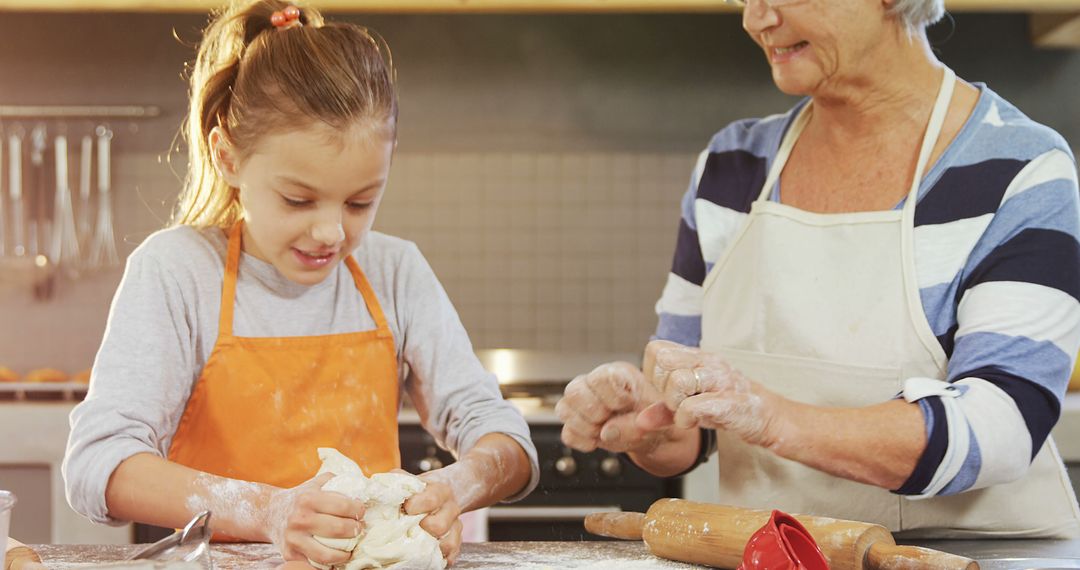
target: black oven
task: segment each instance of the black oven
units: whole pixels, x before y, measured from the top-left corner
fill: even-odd
[[[491,541],[529,540],[558,541],[600,540],[584,531],[583,520],[587,513],[605,511],[632,511],[645,512],[654,501],[666,497],[682,497],[681,480],[655,477],[638,468],[623,456],[603,451],[583,453],[567,449],[560,440],[561,426],[553,423],[531,423],[532,437],[537,449],[540,462],[540,479],[538,487],[526,498],[516,503],[492,506],[488,515],[488,536]],[[411,472],[418,473],[452,463],[453,459],[449,453],[437,448],[432,438],[418,425],[402,425],[400,429],[403,468]]]

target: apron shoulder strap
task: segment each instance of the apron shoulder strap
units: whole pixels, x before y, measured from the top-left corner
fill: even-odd
[[[389,337],[391,334],[387,321],[376,296],[370,284],[355,258],[351,254],[346,257],[345,262],[353,277],[356,287],[361,294],[364,300],[369,312],[372,316],[377,326],[378,332],[380,337]]]
[[[944,67],[942,81],[921,145],[915,173],[907,200],[913,207],[918,197],[918,192],[931,155],[936,145],[946,119],[954,90],[956,81],[955,73],[949,67]]]
[[[228,243],[221,299],[219,329],[219,337],[231,337],[233,330],[234,306],[236,286],[242,242],[242,221],[238,221],[228,231]]]
[[[808,123],[812,113],[812,101],[806,104],[798,113],[784,135],[759,196],[758,201],[768,201],[773,187],[779,179],[782,172],[799,137]]]

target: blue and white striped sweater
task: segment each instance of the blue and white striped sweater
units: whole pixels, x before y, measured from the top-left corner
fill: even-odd
[[[1059,417],[1062,399],[1080,343],[1080,198],[1075,161],[1065,141],[1054,131],[1033,121],[984,85],[978,85],[981,95],[972,116],[920,185],[913,236],[916,273],[925,316],[949,359],[947,381],[960,388],[958,412],[948,413],[938,396],[918,400],[926,418],[929,443],[910,479],[896,492],[909,495],[947,495],[1017,479],[1023,475]],[[655,337],[697,347],[701,338],[702,282],[738,232],[760,190],[782,138],[804,101],[786,114],[736,122],[719,132],[701,155],[682,203],[682,217],[671,274],[656,309],[660,319]],[[969,442],[955,441],[949,455],[949,423],[966,424]],[[932,486],[935,475],[955,473],[949,480]]]

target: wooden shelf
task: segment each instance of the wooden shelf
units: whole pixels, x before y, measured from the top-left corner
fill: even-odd
[[[1031,19],[1031,35],[1033,44],[1040,48],[1057,49],[1075,49],[1080,48],[1080,11],[1070,13],[1060,13],[1032,14]]]
[[[725,12],[738,10],[719,0],[316,0],[315,4],[325,12],[385,13],[536,13],[701,12]],[[137,12],[205,12],[222,5],[223,0],[0,0],[0,11],[114,11]],[[1042,13],[1080,12],[1080,0],[946,0],[948,9],[955,12],[976,12],[980,11]]]
[[[729,5],[722,0],[314,0],[316,5],[326,13],[374,13],[389,14],[452,13],[647,13],[735,12],[739,9]],[[946,0],[947,9],[953,12],[1017,12],[1031,14],[1032,43],[1038,47],[1054,49],[1080,49],[1080,0]],[[184,13],[205,13],[222,5],[224,0],[0,0],[0,11],[90,12],[94,11]]]

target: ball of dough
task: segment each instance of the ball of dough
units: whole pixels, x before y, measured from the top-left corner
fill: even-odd
[[[337,492],[365,503],[364,528],[358,536],[348,539],[337,539],[315,536],[316,540],[329,547],[353,553],[348,563],[333,567],[348,570],[362,570],[376,568],[394,568],[416,570],[443,570],[447,564],[441,553],[437,539],[419,526],[427,514],[405,515],[401,506],[408,498],[424,489],[426,485],[422,480],[412,475],[401,473],[380,473],[368,478],[355,463],[335,449],[318,448],[319,457],[323,462],[318,474],[329,472],[336,476],[323,486],[321,490]],[[313,565],[326,570],[328,567],[309,561]]]

